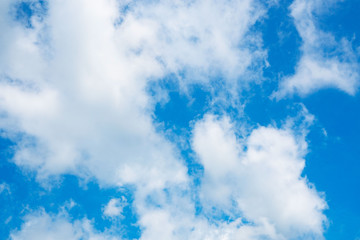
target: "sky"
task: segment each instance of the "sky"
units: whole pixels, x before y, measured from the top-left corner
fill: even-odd
[[[1,0],[0,5],[0,163],[0,239],[19,240],[23,239],[162,240],[244,240],[339,239],[360,240],[360,150],[359,146],[360,124],[360,5],[358,0],[51,0]]]

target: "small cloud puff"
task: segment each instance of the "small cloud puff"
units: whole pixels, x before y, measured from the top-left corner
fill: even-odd
[[[0,194],[7,193],[7,194],[11,193],[10,188],[10,186],[6,183],[4,182],[0,184]]]
[[[123,208],[128,205],[127,201],[126,201],[125,197],[121,197],[123,198],[115,198],[111,199],[108,203],[104,208],[103,211],[104,216],[111,217],[111,218],[116,217],[122,217]]]

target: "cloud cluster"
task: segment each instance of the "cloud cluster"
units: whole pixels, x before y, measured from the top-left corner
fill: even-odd
[[[138,172],[146,170],[142,175],[168,173],[168,179],[178,176],[184,181],[183,171],[170,144],[157,133],[152,123],[153,100],[146,91],[147,84],[171,73],[179,75],[184,71],[188,77],[180,79],[182,84],[207,81],[209,76],[223,75],[234,83],[260,55],[261,49],[248,47],[255,43],[249,30],[263,11],[255,11],[255,4],[252,0],[223,2],[215,1],[170,2],[166,1],[138,1],[123,3],[111,0],[97,1],[48,1],[47,12],[30,17],[31,29],[14,20],[14,16],[8,14],[13,7],[12,1],[2,1],[2,30],[8,33],[1,44],[5,51],[1,61],[0,103],[2,114],[1,126],[19,145],[14,159],[17,164],[37,170],[40,178],[68,172],[83,175],[94,175],[103,182],[119,183],[139,181],[132,171]],[[37,1],[28,1],[34,9],[39,8]],[[169,169],[180,169],[176,173]]]
[[[193,131],[192,147],[204,167],[204,174],[199,189],[199,203],[194,198],[194,187],[178,149],[157,130],[153,118],[155,99],[147,90],[148,85],[172,73],[184,88],[190,84],[199,84],[212,89],[211,81],[222,80],[230,93],[237,90],[238,84],[253,81],[257,71],[255,66],[261,64],[265,57],[258,34],[250,30],[265,11],[262,5],[253,0],[135,1],[93,0],[50,0],[44,8],[37,0],[27,0],[33,11],[28,27],[15,18],[13,1],[5,0],[0,2],[0,29],[7,34],[0,39],[0,128],[4,131],[3,135],[16,143],[13,161],[19,166],[36,172],[39,181],[45,182],[51,176],[71,174],[84,178],[94,178],[103,186],[118,186],[131,185],[135,188],[133,205],[142,231],[141,240],[164,239],[287,239],[313,235],[321,238],[325,218],[322,212],[327,205],[306,178],[301,176],[304,165],[305,139],[298,140],[290,130],[264,127],[253,130],[249,137],[239,140],[229,119],[208,115],[196,124]],[[23,226],[10,236],[14,239],[110,239],[107,233],[98,234],[87,220],[72,221],[60,215],[53,216],[42,212],[28,215]],[[119,199],[112,199],[104,208],[104,216],[116,217],[121,215],[123,205]],[[196,211],[195,204],[200,204],[204,209],[199,215]],[[221,220],[222,213],[231,220]]]
[[[355,94],[359,86],[360,68],[357,62],[358,54],[353,50],[351,42],[343,37],[339,42],[331,33],[322,31],[317,25],[316,16],[336,2],[335,0],[329,1],[317,0],[313,1],[305,0],[295,0],[290,7],[291,15],[293,17],[296,28],[303,42],[301,47],[302,51],[302,55],[296,67],[295,75],[284,78],[279,86],[279,90],[273,95],[277,98],[282,98],[289,95],[297,94],[304,96],[314,92],[322,88],[336,88],[345,92],[351,95]]]
[[[133,206],[136,210],[138,217],[138,223],[142,229],[141,240],[170,239],[176,240],[187,239],[195,240],[200,239],[242,239],[246,240],[257,239],[321,239],[326,221],[323,211],[327,206],[324,199],[302,174],[304,167],[304,156],[307,146],[303,136],[298,136],[289,128],[260,127],[252,131],[249,136],[242,138],[237,137],[236,129],[227,116],[220,117],[213,115],[206,115],[203,119],[198,121],[194,127],[192,141],[193,148],[204,168],[204,174],[198,187],[199,199],[197,203],[203,208],[200,214],[195,211],[195,203],[187,185],[168,186],[165,192],[161,189],[149,191],[142,189],[136,191]],[[78,239],[81,234],[93,234],[94,230],[85,227],[88,221],[67,222],[61,217],[51,218],[52,224],[46,226],[45,222],[49,222],[49,214],[43,213],[39,216],[28,216],[21,230],[12,234],[14,240],[27,233],[36,234],[52,234],[60,229],[65,234],[72,234],[70,239]],[[111,217],[120,217],[124,203],[124,199],[111,199],[104,209],[104,215]],[[105,237],[109,236],[108,230],[101,234]]]

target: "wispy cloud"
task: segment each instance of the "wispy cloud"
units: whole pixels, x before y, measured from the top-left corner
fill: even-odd
[[[5,184],[4,182],[0,184],[0,194],[7,193],[11,193],[11,191],[10,187],[6,182]]]
[[[295,75],[286,77],[280,82],[279,89],[274,95],[277,98],[281,98],[295,94],[305,96],[318,90],[324,88],[336,88],[345,92],[351,95],[355,94],[359,85],[359,72],[360,68],[357,61],[358,54],[353,48],[352,44],[348,39],[342,38],[339,42],[331,33],[322,31],[318,26],[316,19],[316,14],[320,14],[325,9],[329,8],[335,1],[326,1],[318,0],[314,1],[302,0],[295,0],[290,7],[291,14],[298,32],[303,41],[302,48],[302,55],[296,67]]]

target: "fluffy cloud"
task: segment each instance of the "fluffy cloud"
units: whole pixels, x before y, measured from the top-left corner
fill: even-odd
[[[29,62],[21,64],[32,70],[37,64],[43,66],[32,74],[18,75],[19,70],[13,72],[4,67],[0,88],[1,92],[2,126],[18,144],[14,159],[17,164],[37,170],[40,178],[67,172],[84,176],[94,176],[104,183],[119,184],[126,182],[140,181],[139,175],[134,178],[132,171],[140,171],[145,168],[140,176],[144,179],[156,178],[150,182],[162,184],[168,180],[181,181],[185,180],[184,169],[177,160],[171,145],[156,132],[152,122],[148,96],[145,91],[147,78],[156,75],[160,65],[153,59],[149,60],[145,57],[140,57],[133,60],[119,49],[123,45],[116,41],[116,29],[113,24],[118,15],[116,1],[94,1],[90,4],[80,1],[69,1],[65,2],[51,1],[49,5],[48,16],[43,22],[36,22],[40,27],[33,29],[27,29],[17,26],[23,32],[30,32],[38,37],[36,40],[25,37],[26,44],[31,46],[31,56],[42,56],[39,60],[20,56],[18,60],[25,59]],[[14,36],[7,44],[15,46],[20,37]],[[46,35],[50,42],[39,42],[40,33]],[[49,46],[50,51],[43,53],[45,44]],[[9,17],[5,22],[16,25]],[[21,45],[21,51],[29,51]],[[143,66],[149,67],[150,74]],[[15,55],[13,50],[10,55]]]
[[[294,119],[290,119],[281,129],[270,127],[259,127],[251,131],[249,135],[241,138],[237,137],[238,129],[233,125],[228,117],[220,117],[212,115],[206,115],[203,119],[197,122],[193,130],[192,147],[204,168],[204,174],[197,189],[199,200],[194,201],[191,189],[186,186],[180,186],[169,188],[165,191],[152,191],[143,196],[144,190],[136,193],[134,205],[139,217],[138,221],[142,230],[141,240],[164,239],[210,239],[242,239],[246,240],[257,239],[323,239],[323,232],[327,221],[323,211],[328,207],[322,195],[317,192],[314,186],[302,174],[305,164],[304,157],[307,147],[304,137],[305,129],[296,129],[296,133],[292,130]],[[311,121],[312,116],[303,110],[303,121]],[[200,213],[196,213],[195,204],[199,205],[202,209]]]
[[[204,177],[201,188],[201,200],[206,210],[213,214],[213,208],[220,210],[233,217],[243,216],[249,221],[258,224],[266,223],[274,227],[274,232],[279,234],[285,239],[290,239],[313,233],[321,238],[326,219],[322,212],[326,207],[325,201],[308,181],[306,177],[300,176],[305,166],[304,155],[307,146],[303,138],[295,137],[290,129],[279,129],[271,127],[260,127],[252,131],[249,137],[245,140],[239,140],[236,136],[234,128],[228,118],[218,119],[214,116],[208,115],[202,121],[198,122],[194,130],[193,146],[204,167]]]
[[[32,28],[27,28],[14,20],[15,16],[7,14],[14,8],[11,1],[3,1],[1,6],[2,16],[2,30],[8,33],[1,44],[5,50],[1,61],[0,104],[2,113],[1,126],[18,145],[14,160],[17,164],[37,171],[39,178],[65,173],[71,173],[83,176],[94,176],[102,182],[112,184],[143,182],[158,187],[168,180],[177,182],[185,180],[185,169],[178,160],[172,145],[156,132],[152,119],[153,100],[146,91],[149,81],[162,78],[168,74],[179,74],[185,71],[188,77],[181,79],[181,85],[200,81],[206,85],[209,76],[222,75],[231,82],[246,73],[249,66],[263,57],[262,51],[248,30],[264,12],[251,0],[221,2],[217,1],[194,1],[190,3],[161,1],[150,2],[140,1],[121,3],[113,0],[88,2],[81,1],[48,1],[45,13],[41,13],[38,1],[29,1],[35,14],[30,19]]]
[[[108,217],[121,217],[122,215],[123,209],[127,204],[126,199],[124,198],[119,199],[115,198],[112,198],[105,207],[103,211],[103,214]]]
[[[25,221],[20,230],[14,232],[10,235],[10,239],[15,240],[36,240],[40,239],[49,240],[60,240],[67,239],[72,240],[79,239],[100,240],[119,239],[103,233],[97,233],[93,228],[90,221],[88,219],[78,220],[74,222],[70,222],[68,218],[64,215],[57,215],[53,216],[48,214],[44,212],[39,212],[33,214],[27,215],[24,220]]]
[[[303,41],[302,50],[302,55],[296,67],[295,75],[284,78],[279,86],[279,91],[273,96],[280,98],[290,95],[297,94],[304,96],[322,88],[336,88],[345,92],[351,95],[355,94],[359,85],[359,74],[360,68],[357,62],[357,53],[353,50],[350,42],[344,38],[340,42],[336,41],[334,36],[330,33],[324,32],[317,27],[316,16],[336,1],[328,1],[318,0],[314,1],[302,0],[295,0],[290,7],[291,13],[298,32]]]

